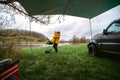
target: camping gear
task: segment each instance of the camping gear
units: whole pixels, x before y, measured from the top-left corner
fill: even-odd
[[[0,60],[0,80],[19,80],[19,65],[18,67],[19,60],[17,59],[14,60],[10,59],[3,59],[5,60]]]

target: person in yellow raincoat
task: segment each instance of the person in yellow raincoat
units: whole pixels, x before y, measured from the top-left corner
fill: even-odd
[[[60,36],[61,36],[59,31],[57,32],[55,31],[51,41],[52,41],[53,45],[53,47],[55,50],[55,52],[58,52],[58,47],[57,47],[60,41]]]

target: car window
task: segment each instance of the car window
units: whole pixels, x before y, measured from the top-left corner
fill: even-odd
[[[109,33],[114,32],[120,32],[120,23],[114,23],[108,28],[107,32]]]

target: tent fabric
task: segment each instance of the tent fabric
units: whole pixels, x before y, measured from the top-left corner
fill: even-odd
[[[19,1],[17,0],[0,0],[0,3],[5,4],[7,4],[12,2]]]
[[[112,8],[119,5],[120,4],[120,0],[7,0],[7,1],[11,2],[9,1],[13,2],[14,1],[19,1],[20,3],[25,9],[28,13],[30,15],[46,15],[61,14],[76,16],[81,17],[88,18],[92,18]],[[2,0],[4,1],[6,0],[4,0]]]
[[[82,17],[88,18],[91,18],[96,16],[114,7],[119,5],[120,4],[120,0],[19,0],[19,1],[30,15],[47,15],[51,14],[49,15],[56,14],[63,14]]]

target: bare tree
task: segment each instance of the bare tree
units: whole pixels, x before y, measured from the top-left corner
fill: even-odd
[[[16,19],[15,15],[21,15],[25,17],[25,20],[28,20],[28,23],[26,24],[29,28],[30,26],[30,31],[31,29],[31,22],[34,21],[39,22],[41,24],[48,24],[50,23],[50,19],[51,17],[52,16],[48,15],[34,16],[34,17],[28,14],[22,6],[17,2],[12,2],[14,3],[9,3],[5,4],[7,3],[0,4],[0,12],[1,10],[0,15],[0,29],[8,29],[13,26],[15,26],[13,25],[18,23],[16,23]],[[4,36],[0,34],[0,50],[2,49],[9,52],[10,53],[12,51],[15,41],[14,41],[16,37],[15,34],[13,36],[12,33],[6,32],[5,33],[10,35],[7,35],[7,39],[6,36]],[[60,15],[57,20],[60,22]],[[11,37],[12,40],[9,40],[8,37]],[[17,28],[18,28],[21,26],[19,25]],[[31,35],[32,37],[32,32]],[[4,44],[4,48],[3,46]]]

